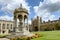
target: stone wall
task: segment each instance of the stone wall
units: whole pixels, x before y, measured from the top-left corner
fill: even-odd
[[[12,21],[0,20],[0,32],[1,34],[5,33],[3,34],[8,34],[10,32],[8,31],[13,31],[14,23],[13,21]]]
[[[29,30],[34,31],[35,31],[37,27],[39,29],[36,31],[40,31],[38,30],[42,31],[46,31],[49,30],[47,31],[52,30],[50,31],[54,30],[58,30],[60,27],[60,17],[58,20],[54,20],[52,21],[48,20],[47,22],[43,21],[42,23],[42,18],[39,18],[38,15],[36,19],[32,19],[31,21],[31,25],[32,29]]]

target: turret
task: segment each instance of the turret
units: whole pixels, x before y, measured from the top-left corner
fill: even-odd
[[[42,22],[42,17],[40,17],[40,25]]]

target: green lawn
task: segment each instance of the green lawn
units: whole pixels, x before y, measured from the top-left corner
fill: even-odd
[[[42,35],[42,37],[36,38],[31,40],[60,40],[60,31],[43,31],[41,32],[35,32],[33,33],[38,33]]]
[[[0,34],[0,38],[3,38],[9,34]]]

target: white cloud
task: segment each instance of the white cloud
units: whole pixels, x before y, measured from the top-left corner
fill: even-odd
[[[4,19],[8,17],[11,19],[8,15],[12,15],[15,9],[20,7],[20,2],[22,4],[23,8],[26,8],[30,14],[30,6],[28,6],[28,3],[26,2],[26,0],[0,0],[0,4],[3,7],[0,9],[0,13],[2,10],[6,15],[5,16],[1,16],[1,19],[3,19],[4,18]],[[6,16],[6,17],[5,16]],[[5,17],[5,18],[4,17]]]
[[[10,11],[8,12],[13,12],[14,10],[15,9],[19,7],[21,2],[24,8],[26,8],[30,13],[30,6],[28,6],[28,2],[27,4],[26,0],[0,0],[0,5],[2,5],[2,6],[1,10],[5,12]]]
[[[47,20],[54,20],[55,16],[55,15],[52,14],[52,13],[60,10],[60,0],[45,0],[42,2],[40,2],[39,6],[34,6],[34,8],[36,15],[34,16],[38,16],[42,17],[42,19],[46,21]]]
[[[31,24],[31,20],[28,20],[28,24]]]
[[[54,17],[55,19],[55,15],[51,15],[50,13],[46,13],[44,14],[42,19],[44,20],[42,21],[54,20],[55,20]]]
[[[31,20],[28,20],[28,24],[31,24]],[[27,23],[27,19],[26,18],[25,23]]]
[[[6,20],[9,21],[7,20],[13,21],[13,17],[11,17],[7,15],[3,16],[0,16],[0,20]]]

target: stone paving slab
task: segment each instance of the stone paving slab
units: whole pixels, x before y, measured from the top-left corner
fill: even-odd
[[[0,38],[0,40],[8,40],[10,39],[4,38]]]

